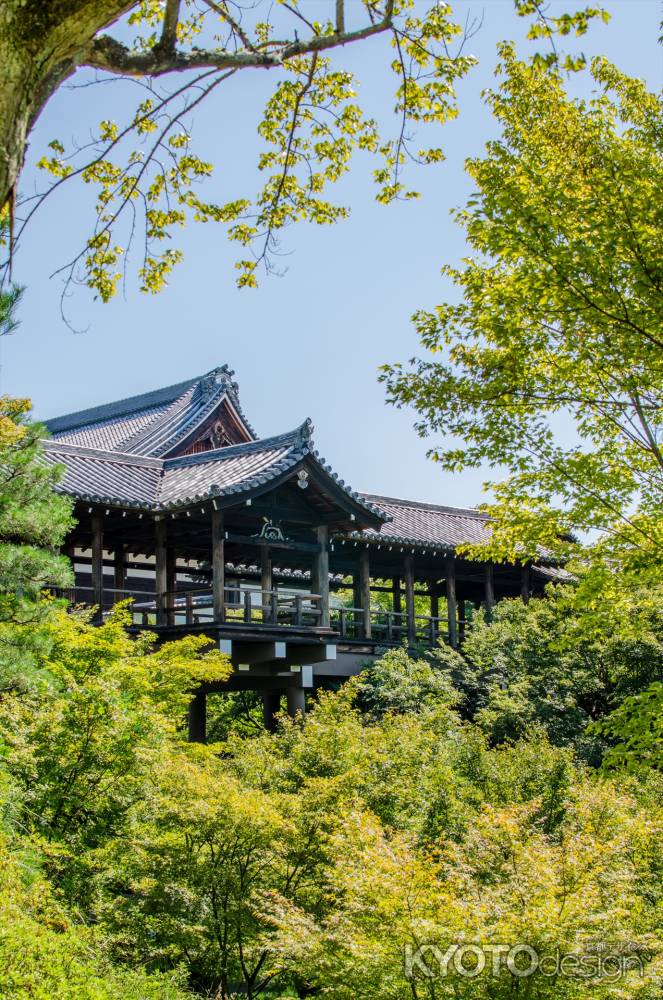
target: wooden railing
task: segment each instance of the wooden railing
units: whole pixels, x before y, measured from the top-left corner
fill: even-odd
[[[369,631],[366,627],[366,618],[364,609],[352,607],[340,607],[330,609],[331,626],[343,639],[373,642],[388,645],[399,645],[406,641],[410,644],[436,645],[439,640],[448,641],[448,624],[446,618],[422,615],[414,615],[411,624],[406,613],[377,609],[371,609],[368,616]]]
[[[232,584],[224,587],[224,598],[221,620],[229,623],[262,624],[297,627],[319,627],[323,614],[321,595],[285,589],[264,591]],[[194,625],[214,622],[214,598],[210,587],[171,591],[164,593],[160,601],[154,592],[103,587],[102,610],[106,615],[116,603],[127,600],[131,602],[131,611],[134,623],[145,626],[155,626],[161,618],[165,624],[179,624]],[[59,594],[75,604],[94,605],[94,588],[83,586],[60,591]]]
[[[222,620],[230,624],[263,625],[303,628],[318,627],[323,619],[322,595],[287,589],[262,590],[230,583],[224,589]],[[440,641],[449,642],[448,622],[445,618],[415,614],[410,625],[407,613],[376,609],[370,609],[368,631],[364,609],[344,606],[330,609],[330,627],[341,639],[374,643],[380,645],[422,645],[435,646]],[[201,625],[214,623],[214,597],[210,587],[182,589],[163,594],[160,602],[153,591],[104,587],[102,607],[104,616],[120,601],[129,601],[134,624],[149,627],[162,623],[172,625]],[[57,592],[72,603],[90,605],[94,603],[93,589],[87,585]],[[459,621],[459,634],[461,641],[465,630],[465,622]]]

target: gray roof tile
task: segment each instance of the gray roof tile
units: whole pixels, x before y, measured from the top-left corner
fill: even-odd
[[[222,497],[252,491],[278,478],[307,457],[339,486],[338,478],[315,456],[311,444],[311,424],[307,421],[294,431],[271,438],[222,448],[193,455],[164,459],[124,452],[102,450],[72,444],[59,438],[46,440],[44,444],[45,457],[48,464],[63,464],[66,473],[58,489],[79,499],[115,505],[143,507],[155,511],[180,507],[216,496]],[[385,518],[375,506],[343,485],[342,490],[375,518]]]
[[[211,415],[225,398],[237,413],[249,437],[255,439],[256,435],[241,409],[237,384],[233,379],[233,372],[225,365],[194,379],[145,394],[45,421],[47,427],[56,440],[98,449],[120,451],[140,455],[162,456],[169,453]]]
[[[353,533],[351,537],[361,537],[373,542],[376,538],[389,542],[450,549],[460,544],[482,542],[488,539],[490,532],[488,516],[474,509],[459,508],[362,493],[363,498],[374,505],[388,517],[389,521],[378,532],[371,530]]]

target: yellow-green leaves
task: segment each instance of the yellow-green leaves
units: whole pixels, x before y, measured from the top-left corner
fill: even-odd
[[[472,253],[459,267],[444,267],[443,274],[457,288],[458,298],[414,318],[424,348],[432,353],[411,365],[384,368],[390,401],[416,409],[421,434],[451,434],[456,445],[434,444],[431,453],[451,472],[484,464],[510,472],[507,481],[492,483],[494,501],[486,508],[496,519],[491,542],[483,551],[496,559],[534,558],[544,549],[561,557],[579,549],[571,531],[600,532],[601,543],[593,553],[613,559],[619,568],[660,573],[663,536],[663,387],[660,360],[663,349],[661,254],[663,162],[660,139],[663,122],[662,99],[600,59],[590,69],[601,91],[588,102],[568,98],[561,73],[540,62],[518,60],[510,43],[500,46],[502,82],[485,96],[501,129],[501,136],[487,145],[486,155],[466,165],[478,191],[455,217],[465,231]]]
[[[179,228],[189,220],[224,224],[229,239],[243,249],[237,264],[239,286],[255,286],[260,272],[273,270],[279,240],[286,228],[300,221],[329,226],[347,217],[348,207],[330,200],[329,189],[344,177],[357,153],[371,153],[381,162],[373,173],[379,203],[418,197],[417,191],[404,185],[404,172],[410,163],[437,164],[444,158],[439,147],[414,146],[413,129],[442,124],[456,115],[454,84],[475,64],[462,50],[462,29],[453,21],[450,4],[436,3],[421,11],[409,0],[398,0],[380,5],[364,0],[354,6],[351,28],[333,0],[327,0],[314,16],[292,4],[270,5],[264,0],[245,11],[224,0],[210,4],[181,3],[174,31],[164,43],[167,5],[159,0],[141,0],[127,18],[134,35],[127,46],[109,39],[108,59],[118,48],[123,65],[113,69],[149,79],[148,93],[125,122],[101,120],[93,143],[66,151],[57,140],[38,164],[60,182],[75,176],[96,189],[96,227],[80,252],[62,268],[68,282],[82,280],[105,302],[114,295],[134,255],[128,252],[141,246],[137,269],[141,290],[158,293],[183,255],[172,244]],[[201,196],[200,183],[212,175],[213,165],[193,151],[190,133],[194,110],[215,92],[224,122],[232,123],[232,106],[224,107],[224,83],[244,69],[272,69],[258,133],[263,143],[257,161],[262,180],[257,192],[228,191],[220,201],[208,202]],[[395,127],[383,134],[358,101],[359,80],[336,62],[335,48],[373,38],[382,45],[395,76]],[[169,84],[161,87],[160,76],[173,70]]]

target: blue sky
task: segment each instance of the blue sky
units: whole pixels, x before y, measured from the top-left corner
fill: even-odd
[[[444,148],[447,158],[440,166],[415,169],[408,179],[423,195],[419,201],[383,207],[375,203],[370,161],[360,161],[332,195],[352,208],[349,220],[334,227],[298,226],[283,237],[285,276],[263,278],[257,291],[235,289],[235,249],[215,224],[188,227],[180,239],[186,258],[158,297],[142,295],[133,282],[110,305],[97,304],[87,290],[78,288],[66,307],[78,334],[72,333],[60,318],[61,282],[48,276],[77,250],[89,233],[91,217],[87,193],[68,185],[38,215],[19,252],[14,278],[27,286],[17,333],[0,341],[0,391],[32,398],[37,418],[45,418],[174,383],[226,362],[235,369],[245,410],[262,436],[287,431],[309,417],[314,421],[316,445],[338,473],[356,489],[441,503],[471,505],[479,501],[487,469],[450,477],[424,457],[429,444],[415,436],[412,414],[386,406],[376,373],[379,363],[409,359],[418,349],[410,317],[417,308],[430,308],[450,293],[439,273],[442,263],[458,261],[465,249],[462,234],[450,217],[450,210],[463,203],[471,188],[462,166],[466,157],[478,154],[495,129],[479,95],[492,78],[496,43],[503,38],[523,39],[526,24],[514,16],[512,0],[455,2],[456,19],[483,13],[483,26],[468,46],[480,64],[458,88],[460,115],[430,140]],[[195,151],[216,164],[214,176],[202,191],[212,201],[254,192],[258,186],[255,127],[261,101],[269,91],[269,74],[254,74],[211,100],[196,116],[193,129]],[[594,27],[578,46],[588,55],[604,53],[624,71],[645,78],[653,90],[661,86],[661,50],[658,45],[659,0],[603,0],[613,17],[610,25]],[[33,134],[22,188],[29,193],[35,184],[34,164],[53,137],[83,141],[101,118],[114,118],[132,97],[131,84],[121,83],[59,92],[49,103]],[[392,80],[380,41],[371,41],[343,56],[361,78],[360,100],[383,122],[390,118]],[[551,9],[568,10],[570,0],[552,0]],[[319,5],[318,0],[302,0],[303,8]]]

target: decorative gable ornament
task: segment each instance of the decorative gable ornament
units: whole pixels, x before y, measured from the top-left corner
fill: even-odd
[[[309,476],[308,472],[304,470],[300,470],[297,474],[297,485],[303,490],[308,488],[309,484]]]
[[[252,537],[258,537],[270,541],[285,541],[287,540],[280,525],[273,522],[271,519],[264,517],[263,519],[264,523],[260,532]]]

